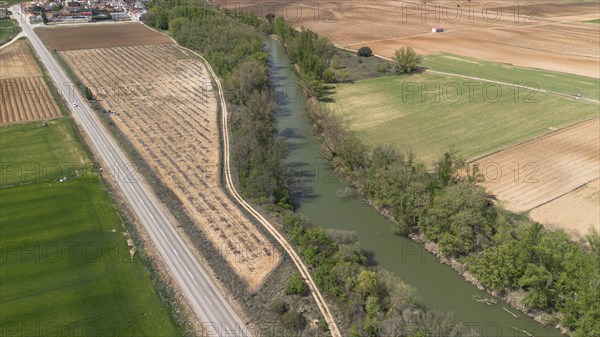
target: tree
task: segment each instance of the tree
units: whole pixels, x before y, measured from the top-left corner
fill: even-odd
[[[395,69],[397,74],[407,73],[411,73],[416,69],[417,65],[421,63],[421,56],[416,53],[411,47],[403,47],[395,52],[394,60],[396,63]]]
[[[48,24],[48,20],[45,10],[42,10],[41,12],[41,16],[43,24],[46,25]]]
[[[87,100],[91,100],[93,99],[93,95],[90,89],[86,86],[84,86],[82,91],[84,96]]]
[[[372,50],[368,47],[364,46],[366,47],[362,47],[357,51],[357,55],[360,57],[371,57],[373,54]]]

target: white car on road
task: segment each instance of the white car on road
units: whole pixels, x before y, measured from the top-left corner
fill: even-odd
[[[78,104],[76,102],[72,102],[73,106],[74,107],[78,107]]]

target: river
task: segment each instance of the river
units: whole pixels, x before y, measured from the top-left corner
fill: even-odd
[[[288,161],[294,169],[294,174],[300,188],[293,198],[299,211],[314,223],[329,228],[342,229],[356,232],[359,242],[367,253],[372,264],[377,265],[394,273],[415,289],[422,302],[428,309],[452,314],[455,321],[463,322],[466,331],[472,328],[482,336],[505,336],[509,337],[526,336],[524,332],[518,332],[515,328],[527,331],[536,337],[562,336],[558,330],[540,324],[502,301],[492,306],[475,301],[472,296],[476,295],[486,298],[492,297],[469,283],[449,267],[437,261],[435,256],[426,251],[421,245],[409,239],[393,235],[390,230],[392,224],[359,198],[342,200],[335,194],[349,185],[327,168],[327,162],[320,157],[320,141],[311,133],[311,127],[301,114],[304,110],[305,97],[297,84],[298,78],[292,70],[290,61],[280,43],[271,39],[266,39],[266,44],[270,57],[270,70],[280,109],[276,116],[279,135],[285,138],[289,150]],[[504,308],[517,315],[516,318]]]

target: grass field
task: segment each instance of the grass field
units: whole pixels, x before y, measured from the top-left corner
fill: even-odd
[[[64,176],[75,174],[76,169],[80,174],[91,169],[91,163],[82,150],[80,145],[76,142],[73,127],[67,118],[48,122],[49,127],[41,127],[41,122],[12,126],[5,126],[0,128],[0,151],[2,158],[1,176],[0,186],[4,186],[48,180],[55,180]]]
[[[0,20],[0,45],[1,45],[7,42],[15,35],[20,31],[20,27],[18,25],[14,20],[10,19],[3,19],[5,20]]]
[[[344,116],[350,127],[369,145],[392,144],[404,150],[411,148],[419,158],[430,164],[439,158],[441,154],[452,146],[466,159],[472,159],[583,120],[598,116],[599,112],[598,105],[556,95],[546,94],[522,89],[517,93],[512,87],[501,85],[490,85],[484,90],[484,83],[462,78],[429,73],[410,76],[392,76],[358,81],[354,83],[340,85],[332,97],[335,102],[327,105]]]
[[[600,19],[597,19],[593,20],[586,21],[584,22],[593,23],[600,24]]]
[[[63,182],[53,180],[0,188],[0,242],[2,248],[0,278],[2,279],[0,297],[2,308],[0,313],[3,335],[26,335],[39,330],[35,335],[46,335],[50,330],[54,335],[75,336],[94,335],[177,336],[181,334],[154,287],[148,270],[137,254],[131,259],[122,223],[104,187],[97,176],[89,174]],[[68,120],[52,121],[48,128],[40,128],[38,123],[0,128],[2,161],[11,162],[47,161],[90,162],[76,140]]]
[[[506,64],[492,62],[445,53],[424,56],[422,66],[434,70],[444,72],[481,78],[489,80],[513,84],[525,85],[528,83],[533,83],[540,89],[570,95],[579,94],[589,98],[597,100],[600,99],[600,81],[594,78],[528,68],[518,67]]]

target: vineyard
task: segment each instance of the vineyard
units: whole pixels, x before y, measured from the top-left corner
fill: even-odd
[[[527,211],[560,197],[594,180],[599,178],[600,166],[600,120],[596,118],[564,129],[496,153],[476,161],[480,168],[485,180],[482,185],[499,199],[510,210],[517,212]],[[554,207],[562,208],[554,212],[560,213],[565,210],[561,207],[569,203],[556,203]],[[576,217],[586,217],[578,213]],[[562,220],[563,225],[569,221]]]
[[[46,119],[56,118],[61,116],[60,110],[45,81],[41,71],[32,56],[26,41],[18,41],[0,51],[0,63],[2,63],[2,71],[0,75],[0,88],[1,92],[0,107],[0,125]]]
[[[227,197],[220,186],[218,169],[219,155],[219,142],[216,100],[207,68],[190,52],[173,44],[149,45],[65,51],[61,52],[76,74],[92,91],[110,117],[162,180],[179,198],[192,218],[207,237],[214,243],[231,266],[248,284],[251,289],[259,288],[266,276],[279,264],[280,255],[257,228]]]

